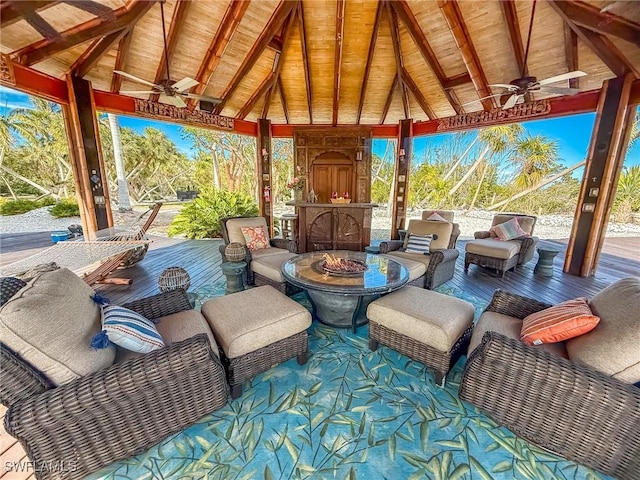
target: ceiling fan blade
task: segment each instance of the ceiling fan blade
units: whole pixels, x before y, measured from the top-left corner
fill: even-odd
[[[183,108],[186,107],[186,103],[184,101],[180,96],[175,95],[167,95],[161,94],[158,100],[162,103],[166,103],[175,106],[179,108]]]
[[[503,111],[511,108],[517,104],[518,99],[523,95],[513,94],[506,101],[502,107]]]
[[[541,85],[541,91],[548,93],[558,94],[563,95],[575,95],[581,92],[579,89],[571,88],[560,87],[556,87],[548,85]]]
[[[117,70],[114,70],[114,73],[123,76],[139,83],[140,83],[154,87],[159,88],[163,88],[153,83],[137,77],[126,72]]]
[[[580,71],[574,71],[541,80],[537,83],[540,85],[544,85],[580,77],[588,75],[584,72]]]
[[[199,84],[199,82],[198,81],[188,77],[186,77],[181,80],[175,83],[170,87],[178,92],[183,92],[189,89],[194,86]]]
[[[514,85],[510,84],[490,84],[489,87],[493,87],[504,88],[510,90],[515,90],[518,88]]]
[[[208,102],[215,104],[218,104],[222,102],[221,98],[210,97],[199,95],[188,93],[184,94],[181,94],[181,96],[192,99],[200,100]]]
[[[159,92],[157,91],[128,91],[122,90],[118,93],[122,94],[131,95],[141,95],[152,94],[156,94]]]
[[[491,98],[499,97],[503,95],[503,93],[498,93],[500,94],[495,94],[477,99],[470,102],[466,102],[466,103],[459,106],[464,107],[466,107],[465,106],[480,102],[483,100]]]

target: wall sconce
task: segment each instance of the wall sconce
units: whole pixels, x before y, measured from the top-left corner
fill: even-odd
[[[405,160],[405,149],[401,148],[399,152],[399,158],[400,162],[404,162]]]
[[[356,154],[356,161],[362,161],[363,159],[363,152],[361,151],[357,151]]]
[[[266,148],[262,148],[261,152],[263,161],[266,162],[268,161],[268,152]]]

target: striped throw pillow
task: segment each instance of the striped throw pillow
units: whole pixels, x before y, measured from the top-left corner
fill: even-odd
[[[524,318],[521,333],[521,339],[525,344],[532,345],[560,342],[586,333],[594,329],[601,319],[592,313],[585,297],[575,299],[570,300],[532,314]]]
[[[497,236],[499,240],[503,240],[504,241],[516,239],[521,237],[528,236],[528,235],[521,227],[516,217],[514,217],[508,221],[494,226],[490,230],[490,232]]]
[[[408,240],[405,252],[410,253],[418,253],[426,255],[430,253],[430,243],[434,238],[433,234],[425,235],[410,234]]]
[[[95,348],[106,348],[110,342],[128,350],[140,353],[146,353],[163,347],[164,343],[153,322],[138,313],[123,307],[115,305],[105,305],[102,309],[102,320],[103,330],[92,338],[91,346]]]

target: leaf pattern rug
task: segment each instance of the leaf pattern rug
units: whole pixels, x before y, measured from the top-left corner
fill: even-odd
[[[140,456],[112,464],[89,478],[126,479],[351,479],[611,479],[591,469],[560,458],[524,441],[494,422],[474,407],[459,400],[457,393],[465,357],[449,372],[444,389],[435,385],[432,370],[386,347],[371,352],[368,347],[368,327],[360,327],[355,335],[348,330],[338,330],[315,322],[310,329],[309,360],[303,367],[292,359],[258,376],[245,386],[243,395],[182,432],[169,438]],[[477,315],[487,303],[444,285],[438,291],[465,299],[475,305]],[[198,290],[199,302],[224,293],[224,281]],[[297,294],[293,299],[310,308],[305,294]]]

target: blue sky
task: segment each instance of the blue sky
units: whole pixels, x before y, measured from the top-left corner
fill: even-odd
[[[579,115],[526,122],[522,124],[530,135],[541,135],[551,140],[557,141],[561,163],[566,166],[573,165],[586,157],[595,118],[595,113],[588,113]],[[175,143],[178,149],[187,155],[191,156],[190,142],[183,140],[180,133],[181,129],[179,125],[131,117],[119,116],[121,126],[130,128],[141,133],[146,127],[153,127],[165,132],[168,137]],[[4,114],[9,110],[16,108],[22,108],[31,106],[27,95],[4,87],[0,86],[0,114]],[[414,137],[414,154],[421,158],[421,153],[428,144],[437,146],[450,139],[450,133],[425,137]],[[625,166],[640,165],[640,143],[637,143],[627,154]],[[378,153],[375,147],[373,152]]]

